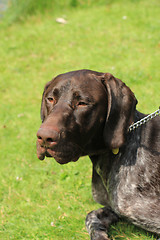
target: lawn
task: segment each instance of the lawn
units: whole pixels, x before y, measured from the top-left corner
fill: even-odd
[[[60,9],[30,16],[27,21],[17,22],[7,26],[0,22],[0,134],[0,239],[5,240],[9,239],[64,240],[90,240],[85,228],[85,217],[88,212],[101,207],[92,200],[91,189],[91,164],[88,157],[80,158],[78,162],[61,166],[52,159],[48,159],[42,162],[37,159],[36,152],[36,133],[40,125],[40,111],[41,97],[45,83],[60,73],[84,68],[111,73],[125,82],[135,94],[138,100],[138,110],[147,113],[157,110],[160,104],[159,94],[160,84],[160,70],[159,66],[160,54],[160,19],[160,4],[158,0],[113,0],[106,4],[84,7]],[[143,240],[155,240],[154,236],[126,222],[121,222],[111,227],[110,236],[115,240],[121,239],[132,240],[138,239]],[[59,17],[65,18],[68,24],[60,24],[55,21]]]

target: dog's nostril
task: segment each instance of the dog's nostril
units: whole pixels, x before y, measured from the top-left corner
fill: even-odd
[[[53,139],[51,138],[47,138],[46,141],[51,143],[52,141],[53,143]]]
[[[39,143],[39,144],[43,145],[44,144],[48,144],[46,145],[52,146],[56,144],[58,142],[59,138],[59,133],[56,131],[52,129],[48,128],[40,128],[37,133],[37,139]]]

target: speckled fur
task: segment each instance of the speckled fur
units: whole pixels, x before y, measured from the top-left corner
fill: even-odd
[[[160,234],[160,149],[159,151],[160,143],[160,119],[159,117],[142,126],[129,134],[126,142],[117,155],[115,155],[110,151],[102,155],[91,157],[93,164],[93,171],[92,186],[93,198],[99,203],[110,207],[115,212],[115,216],[127,219],[134,224],[147,230],[155,233]],[[136,111],[136,120],[140,119],[143,115]],[[107,225],[106,230],[107,232],[108,227]],[[152,145],[152,148],[149,146]]]

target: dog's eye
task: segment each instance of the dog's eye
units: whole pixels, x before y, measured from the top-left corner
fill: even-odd
[[[55,99],[51,97],[48,97],[47,99],[49,103],[54,104],[56,103]]]
[[[77,105],[80,107],[87,106],[87,103],[86,103],[82,101],[80,101]]]

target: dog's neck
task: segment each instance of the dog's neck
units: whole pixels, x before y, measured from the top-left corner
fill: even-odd
[[[105,145],[103,138],[103,131],[100,139],[97,139],[97,137],[93,138],[90,142],[86,147],[84,151],[83,155],[87,155],[91,156],[104,154],[109,152],[111,151],[114,156],[118,155],[121,151],[121,149],[123,149],[128,145],[130,140],[132,137],[132,135],[135,135],[135,131],[131,131],[133,132],[128,132],[126,140],[123,146],[120,146],[120,148],[112,149]],[[146,115],[136,110],[135,111],[134,118],[134,122],[136,122],[145,117]],[[141,129],[137,130],[140,131],[140,130]]]

